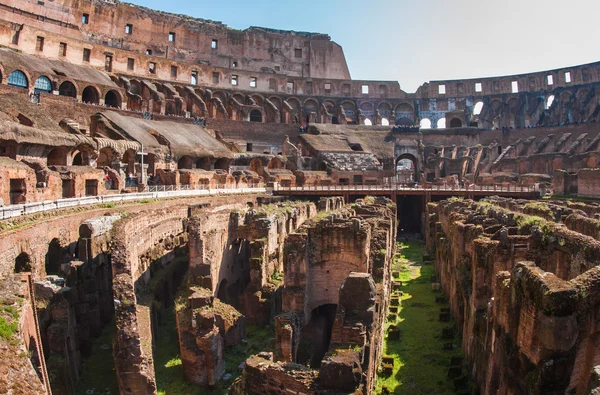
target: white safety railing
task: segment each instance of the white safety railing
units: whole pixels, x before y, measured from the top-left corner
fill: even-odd
[[[282,192],[362,192],[375,191],[398,192],[406,191],[425,192],[431,191],[452,193],[461,192],[467,193],[472,192],[481,192],[490,193],[494,192],[505,193],[513,193],[517,194],[524,193],[532,193],[539,192],[539,188],[519,185],[473,185],[464,187],[452,185],[428,185],[382,184],[378,185],[336,185],[314,186],[290,187],[284,187],[276,184],[273,191]]]
[[[98,204],[124,202],[151,199],[160,199],[178,197],[209,196],[212,195],[235,194],[262,193],[268,192],[266,188],[262,187],[232,188],[198,188],[182,186],[169,188],[169,186],[156,186],[154,187],[147,187],[145,192],[82,197],[62,199],[5,206],[0,206],[0,220],[18,217],[24,215],[53,210],[74,207]]]

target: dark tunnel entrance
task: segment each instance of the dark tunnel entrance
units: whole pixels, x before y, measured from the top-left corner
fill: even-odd
[[[398,234],[405,233],[421,233],[421,220],[424,209],[423,202],[423,196],[413,195],[397,195],[398,217]]]
[[[337,305],[333,304],[325,304],[314,309],[311,314],[311,333],[313,349],[310,365],[313,369],[319,368],[322,360],[329,348],[331,338],[331,334],[337,310]]]

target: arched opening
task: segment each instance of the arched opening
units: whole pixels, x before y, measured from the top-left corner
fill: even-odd
[[[178,169],[192,169],[192,165],[193,161],[191,157],[187,155],[186,155],[182,157],[181,157],[178,162]]]
[[[550,95],[547,99],[545,109],[550,109],[555,99],[555,97],[554,95]]]
[[[55,237],[50,243],[45,258],[45,270],[47,275],[54,274],[59,274],[62,262],[62,249],[59,240]]]
[[[337,116],[332,116],[332,124],[339,124],[339,120]]]
[[[337,304],[324,304],[314,309],[311,313],[311,318],[310,322],[312,343],[313,347],[313,352],[311,356],[311,368],[320,368],[322,360],[329,348],[331,338],[331,334],[337,310]]]
[[[431,120],[430,120],[427,118],[423,118],[420,122],[420,128],[425,129],[431,129],[432,125]]]
[[[113,163],[118,162],[119,160],[119,155],[113,148],[109,147],[105,147],[100,150],[98,154],[97,167],[101,168],[104,167],[113,167]]]
[[[437,123],[437,128],[440,129],[445,129],[446,127],[446,118],[440,118]]]
[[[453,118],[450,122],[450,127],[453,128],[458,128],[462,127],[462,121],[458,118]]]
[[[262,176],[263,172],[263,166],[262,162],[259,158],[255,158],[251,160],[249,166],[250,170],[256,173],[261,176]]]
[[[136,151],[132,149],[127,149],[121,158],[121,162],[126,164],[125,172],[128,178],[130,178],[130,179],[134,177],[136,173],[136,167],[135,169],[136,161]]]
[[[49,152],[47,156],[47,166],[67,166],[67,152],[65,147],[56,147]]]
[[[250,122],[262,122],[262,114],[261,112],[257,110],[254,110],[250,112]]]
[[[473,114],[476,115],[480,115],[483,108],[484,104],[481,100],[480,102],[476,103],[475,107],[474,105]]]
[[[49,78],[45,76],[39,76],[35,82],[34,87],[34,92],[37,93],[51,93],[52,91],[52,84]]]
[[[109,107],[117,108],[121,108],[121,101],[120,97],[117,93],[112,90],[111,90],[106,93],[105,98],[105,105]]]
[[[372,122],[371,119],[367,118],[365,118],[364,123],[364,125],[368,126],[372,126]]]
[[[82,97],[82,101],[85,103],[95,104],[99,104],[99,94],[95,87],[89,86],[83,90]]]
[[[418,176],[417,161],[415,157],[411,154],[403,154],[397,158],[396,163],[396,176],[397,182],[402,183],[413,183],[418,181]]]
[[[221,158],[217,160],[214,165],[214,169],[226,170],[227,172],[229,169],[229,165],[230,161],[228,159],[224,158]]]
[[[64,81],[59,87],[59,95],[62,96],[66,96],[75,98],[77,95],[77,91],[75,86],[72,82],[68,81]]]
[[[405,117],[401,117],[403,118],[399,118],[396,122],[395,125],[400,126],[411,126],[413,125],[413,121],[409,118]]]
[[[386,118],[382,118],[381,123],[382,126],[389,126],[390,124],[388,119]]]
[[[208,157],[201,157],[203,158],[199,158],[196,162],[196,168],[199,169],[206,170],[210,170],[211,163],[211,159]]]
[[[78,152],[74,154],[72,164],[74,166],[83,166],[83,156],[81,152]]]
[[[273,158],[268,164],[267,168],[270,169],[281,169],[283,168],[283,164],[281,160],[278,158]]]
[[[15,264],[14,271],[16,273],[32,272],[32,262],[28,254],[24,253],[19,254],[15,260]]]
[[[11,86],[19,88],[23,88],[27,89],[29,85],[28,80],[26,76],[23,72],[19,70],[15,70],[9,74],[8,81],[7,81],[9,86]]]

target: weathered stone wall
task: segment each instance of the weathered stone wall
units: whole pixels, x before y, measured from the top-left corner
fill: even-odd
[[[597,241],[568,229],[563,225],[519,213],[532,209],[508,210],[499,206],[511,206],[508,200],[491,200],[479,204],[468,201],[451,200],[428,205],[427,246],[436,252],[436,267],[444,292],[448,295],[452,313],[462,334],[464,353],[471,367],[471,372],[481,392],[529,393],[534,394],[571,392],[581,394],[586,392],[592,369],[599,354],[597,348],[590,343],[596,337],[594,310],[598,308],[595,299],[588,294],[588,287],[595,287],[595,263],[600,256],[600,245]]]

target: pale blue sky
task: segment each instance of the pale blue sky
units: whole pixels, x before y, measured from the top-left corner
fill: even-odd
[[[155,9],[220,21],[232,28],[243,29],[254,26],[325,33],[343,47],[353,79],[398,80],[405,91],[413,92],[424,82],[435,80],[485,77],[538,71],[600,61],[600,0],[343,0],[305,0],[299,1],[273,0],[176,0],[169,2],[162,0],[133,0],[134,3]]]

